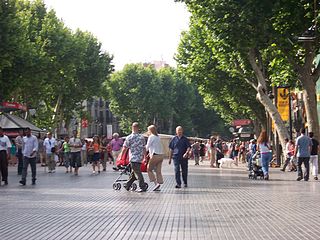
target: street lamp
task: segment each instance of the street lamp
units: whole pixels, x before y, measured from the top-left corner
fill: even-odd
[[[298,42],[314,42],[316,38],[316,26],[314,25],[310,27],[299,37],[298,38]]]

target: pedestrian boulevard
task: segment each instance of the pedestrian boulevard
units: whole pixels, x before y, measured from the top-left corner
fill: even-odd
[[[276,169],[271,170],[270,181],[258,180],[249,180],[245,168],[219,169],[211,169],[208,164],[194,166],[190,160],[188,188],[175,189],[173,166],[165,163],[163,168],[165,183],[160,192],[149,192],[144,193],[128,192],[123,188],[119,191],[112,190],[112,183],[120,173],[112,171],[110,164],[106,171],[98,175],[92,175],[89,166],[81,168],[79,177],[64,173],[64,167],[58,167],[56,173],[52,174],[45,173],[42,168],[38,167],[37,185],[32,186],[29,173],[26,186],[19,186],[15,167],[9,167],[9,185],[0,187],[0,240],[29,240],[88,239],[236,239],[265,239],[276,239],[319,240],[320,218],[320,182],[312,180],[308,182],[296,182],[296,173],[283,173]]]

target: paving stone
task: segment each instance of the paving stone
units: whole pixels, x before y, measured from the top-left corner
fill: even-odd
[[[153,192],[149,191],[145,193],[129,192],[123,189],[116,191],[112,189],[113,182],[118,176],[120,172],[113,172],[111,166],[99,175],[92,175],[89,166],[82,168],[78,177],[64,173],[64,167],[58,167],[56,173],[52,174],[45,173],[42,168],[38,167],[37,185],[31,186],[30,175],[26,186],[19,186],[15,168],[10,167],[8,186],[0,186],[0,240],[23,240],[30,239],[34,240],[83,239],[191,239],[273,239],[294,239],[319,240],[318,231],[320,227],[320,182],[315,181],[303,182],[296,182],[296,173],[283,173],[276,169],[271,170],[271,181],[255,180],[249,180],[245,168],[221,169],[211,169],[206,162],[204,165],[196,166],[189,165],[188,188],[176,189],[173,171],[173,167],[165,164],[163,169],[165,182],[160,192]]]

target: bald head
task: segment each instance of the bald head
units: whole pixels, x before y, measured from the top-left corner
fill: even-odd
[[[183,128],[181,126],[177,126],[179,127],[176,127],[176,133],[178,137],[181,137],[183,134]]]

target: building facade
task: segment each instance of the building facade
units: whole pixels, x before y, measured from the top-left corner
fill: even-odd
[[[111,112],[109,106],[110,102],[100,97],[101,98],[95,98],[92,100],[88,100],[84,101],[83,105],[85,109],[88,114],[88,119],[81,119],[81,123],[79,129],[80,127],[81,137],[84,138],[92,137],[95,135],[103,136],[104,135],[111,139],[114,132],[119,132],[119,125],[117,119]]]

